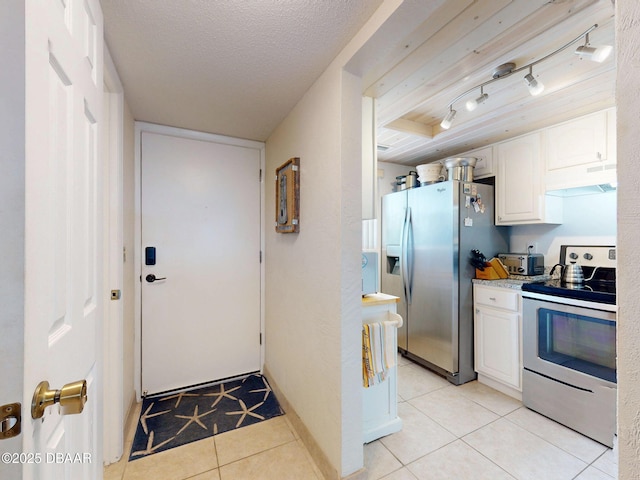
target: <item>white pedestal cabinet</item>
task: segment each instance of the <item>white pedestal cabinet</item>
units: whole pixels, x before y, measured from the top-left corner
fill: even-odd
[[[402,421],[398,416],[397,397],[397,365],[388,371],[387,377],[384,381],[369,388],[363,388],[363,443],[368,443],[387,435],[400,431],[402,427]],[[362,301],[362,323],[369,323],[380,322],[391,318],[389,314],[396,314],[399,297],[378,293],[365,296]],[[393,350],[397,353],[397,335],[395,335]]]

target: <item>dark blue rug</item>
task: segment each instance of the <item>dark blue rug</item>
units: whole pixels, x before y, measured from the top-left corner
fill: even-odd
[[[261,375],[251,375],[244,378],[192,390],[145,398],[142,403],[141,414],[136,431],[129,460],[133,460],[241,427],[254,424],[283,414],[282,410],[265,377]]]

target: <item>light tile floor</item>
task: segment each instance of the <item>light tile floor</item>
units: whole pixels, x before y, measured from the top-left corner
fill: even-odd
[[[135,430],[135,423],[128,428],[125,445],[125,456],[117,463],[105,467],[104,480],[241,480],[245,479],[258,480],[322,480],[322,476],[312,460],[308,452],[285,415],[278,417],[189,444],[128,462],[128,458]],[[139,407],[134,416],[136,422],[139,415]]]
[[[448,480],[452,479],[479,480],[540,480],[611,480],[617,478],[617,465],[612,450],[559,424],[523,407],[521,402],[474,381],[456,388],[440,377],[406,359],[399,357],[398,376],[399,414],[403,421],[402,431],[365,445],[365,465],[369,472],[368,480]]]
[[[364,446],[364,457],[369,480],[503,480],[611,480],[617,478],[617,465],[612,450],[523,407],[522,403],[477,382],[455,387],[442,378],[399,356],[398,376],[399,412],[403,422],[403,430]],[[169,480],[322,480],[322,476],[285,415],[130,462],[126,462],[135,430],[135,423],[128,428],[125,449],[127,455],[119,462],[105,468],[105,480],[131,480],[146,479]]]

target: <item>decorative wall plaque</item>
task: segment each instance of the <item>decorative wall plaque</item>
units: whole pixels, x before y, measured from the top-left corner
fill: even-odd
[[[300,191],[300,160],[297,156],[290,159],[278,168],[276,170],[276,209],[275,213],[276,221],[275,226],[276,232],[283,233],[295,233],[299,232],[300,221],[299,217]]]

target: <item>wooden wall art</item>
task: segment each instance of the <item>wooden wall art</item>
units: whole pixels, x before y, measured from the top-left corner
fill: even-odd
[[[299,232],[300,223],[299,219],[300,189],[300,173],[299,166],[300,160],[297,156],[290,159],[278,168],[276,170],[276,208],[275,212],[276,220],[275,226],[276,232],[283,233],[295,233]]]

